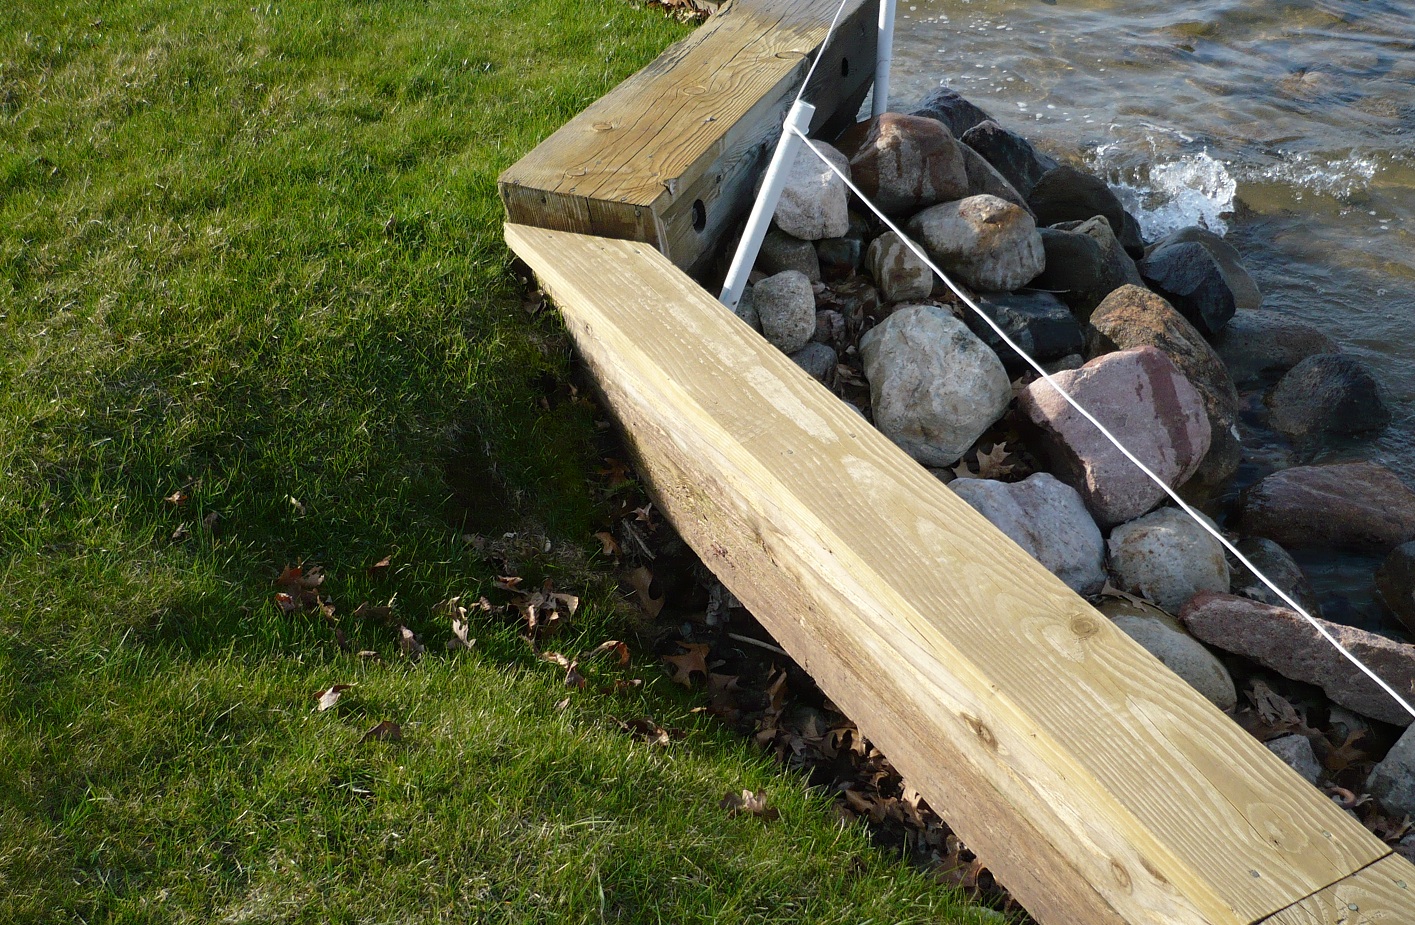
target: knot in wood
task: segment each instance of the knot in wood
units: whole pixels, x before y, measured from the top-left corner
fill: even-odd
[[[1079,638],[1089,638],[1100,632],[1100,623],[1093,615],[1081,613],[1073,616],[1070,622],[1070,628],[1073,634]]]
[[[994,734],[980,718],[964,713],[961,717],[969,729],[982,743],[990,751],[997,751],[998,744]]]

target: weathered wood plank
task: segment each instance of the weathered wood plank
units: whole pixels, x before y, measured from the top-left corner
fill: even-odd
[[[1263,921],[1262,925],[1410,925],[1415,922],[1415,867],[1401,857],[1393,855],[1374,863],[1297,904],[1281,911]]]
[[[511,221],[543,227],[650,242],[682,268],[700,267],[732,222],[746,211],[755,178],[780,133],[781,122],[837,8],[836,0],[735,0],[695,32],[570,121],[500,176],[499,187]],[[808,96],[818,106],[813,128],[824,124],[838,108],[857,108],[873,77],[878,0],[849,0],[840,25],[813,79]]]
[[[1388,849],[1263,748],[652,249],[642,245],[508,225],[507,238],[563,310],[572,336],[628,434],[663,509],[700,555],[980,854],[1039,920],[1050,923],[1216,923],[1250,925],[1389,854]]]

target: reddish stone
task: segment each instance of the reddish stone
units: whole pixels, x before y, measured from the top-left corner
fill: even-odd
[[[1202,592],[1196,595],[1180,610],[1179,618],[1195,637],[1218,648],[1245,657],[1288,678],[1320,687],[1333,701],[1363,715],[1402,726],[1411,725],[1412,717],[1392,698],[1345,657],[1294,611],[1229,594]],[[1317,620],[1333,637],[1397,691],[1415,691],[1415,647],[1364,630]]]
[[[888,214],[907,215],[937,203],[965,198],[969,192],[969,182],[963,155],[957,142],[943,124],[933,119],[885,112],[869,123],[864,138],[850,160],[852,179],[868,197]]]
[[[1415,538],[1415,494],[1390,469],[1368,461],[1327,465],[1293,467],[1268,476],[1245,491],[1240,502],[1243,534],[1265,537],[1287,547],[1327,546],[1381,554]]]
[[[1154,347],[1144,346],[1104,355],[1077,369],[1058,373],[1052,378],[1103,423],[1130,451],[1170,486],[1181,484],[1193,474],[1210,447],[1210,429],[1201,396],[1165,354]],[[1036,380],[1019,394],[1019,408],[1036,432],[1037,442],[1053,472],[1078,490],[1102,528],[1140,517],[1164,497],[1165,493],[1044,380]]]

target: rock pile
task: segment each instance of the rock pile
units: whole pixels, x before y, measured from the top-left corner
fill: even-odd
[[[1320,602],[1290,549],[1371,556],[1373,594],[1388,610],[1388,635],[1332,623],[1322,625],[1407,692],[1415,682],[1415,648],[1397,620],[1415,633],[1415,491],[1376,462],[1311,463],[1323,442],[1381,430],[1392,419],[1386,390],[1368,367],[1310,326],[1268,308],[1236,249],[1210,230],[1191,226],[1150,243],[1105,180],[1046,154],[950,89],[942,88],[909,114],[887,113],[844,132],[829,155],[982,310],[973,313],[896,233],[885,228],[808,150],[796,161],[740,314],[1074,590],[1095,597],[1102,613],[1222,709],[1238,711],[1243,684],[1252,707],[1237,716],[1310,781],[1356,793],[1369,786],[1393,813],[1415,813],[1415,732],[1392,749],[1396,730],[1412,720],[1165,494],[1008,345],[1010,340],[1039,363],[1171,489],[1183,489],[1282,591],[1319,619]],[[1245,453],[1244,437],[1257,433],[1292,449],[1287,455]]]

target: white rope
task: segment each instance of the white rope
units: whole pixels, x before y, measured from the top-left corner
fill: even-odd
[[[1131,463],[1158,485],[1175,504],[1222,544],[1224,548],[1314,629],[1333,647],[1374,682],[1415,719],[1415,708],[1399,693],[1337,640],[1322,622],[1313,617],[1290,596],[1264,574],[1214,527],[1185,501],[1163,480],[1121,443],[1119,439],[1092,414],[1058,384],[1046,370],[1024,350],[946,274],[936,266],[929,256],[872,202],[859,189],[804,133],[796,132],[803,142],[831,171],[841,178],[849,189],[935,273],[941,278],[951,291],[974,312],[1013,350],[1072,407],[1099,430]]]

